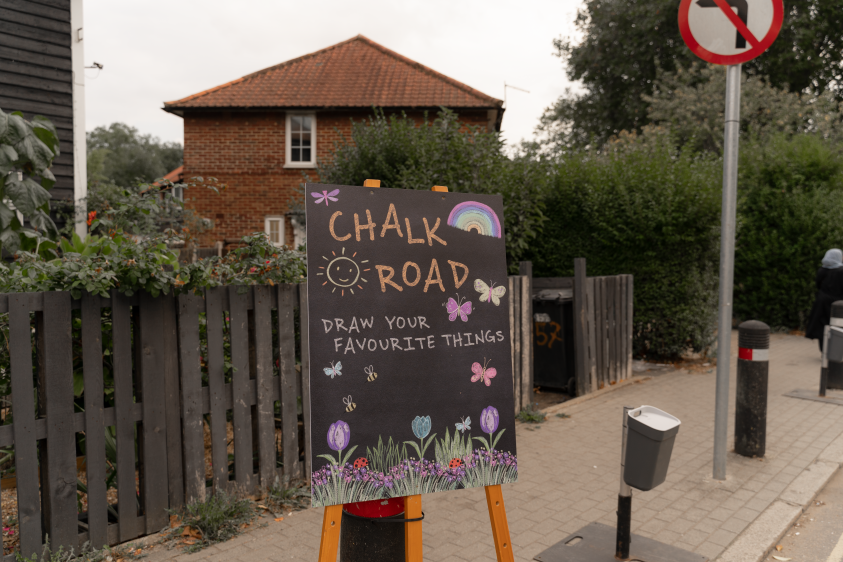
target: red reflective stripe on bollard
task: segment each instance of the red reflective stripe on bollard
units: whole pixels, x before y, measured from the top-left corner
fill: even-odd
[[[764,349],[739,348],[739,359],[750,361],[769,361],[769,349]]]

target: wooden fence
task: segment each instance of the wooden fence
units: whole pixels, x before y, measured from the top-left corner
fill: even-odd
[[[516,413],[529,406],[533,395],[533,344],[532,297],[531,279],[527,274],[518,276],[510,276],[508,280],[508,294],[512,297],[507,300],[509,304],[510,326],[510,331],[512,350],[512,360],[514,408]]]
[[[205,498],[209,490],[251,491],[272,486],[280,479],[306,477],[310,475],[309,374],[307,339],[297,338],[295,316],[300,315],[300,326],[307,326],[306,285],[209,288],[204,294],[154,297],[142,293],[129,297],[114,291],[109,299],[86,294],[78,301],[65,292],[0,294],[0,314],[8,314],[11,409],[6,406],[0,431],[0,448],[14,448],[20,551],[25,557],[39,551],[47,534],[52,546],[78,547],[89,540],[93,546],[118,544],[168,527],[168,510]],[[530,282],[526,276],[508,280],[517,408],[532,392],[531,361]],[[77,466],[84,456],[87,509],[77,507]],[[116,471],[116,502],[109,502],[106,477]],[[108,458],[108,442],[114,443],[117,453]],[[83,381],[74,394],[74,373]],[[6,553],[1,562],[13,562],[14,554]],[[228,459],[233,441],[233,463]]]
[[[623,275],[596,277],[586,277],[585,259],[575,259],[575,277],[532,278],[534,293],[546,289],[572,289],[574,305],[575,368],[577,384],[577,395],[584,395],[632,376],[633,294],[633,275]]]

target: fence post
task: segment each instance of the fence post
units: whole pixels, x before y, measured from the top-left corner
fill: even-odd
[[[178,296],[179,313],[178,324],[181,401],[181,417],[183,436],[183,461],[184,481],[183,486],[186,502],[204,501],[206,496],[205,485],[204,426],[202,412],[202,377],[200,369],[199,311],[204,311],[204,300],[199,296],[188,294]]]
[[[298,284],[299,292],[300,320],[301,332],[301,393],[304,425],[305,467],[305,480],[310,481],[312,473],[311,444],[311,422],[310,399],[310,379],[308,319],[308,308],[307,283]]]
[[[165,356],[163,327],[165,322],[164,310],[165,302],[160,298],[153,297],[145,291],[140,291],[139,296],[138,332],[134,334],[134,345],[140,362],[137,368],[136,394],[142,405],[142,421],[138,430],[138,454],[140,461],[140,480],[142,503],[145,514],[146,534],[155,533],[167,525],[169,518],[167,512],[169,497],[166,427],[166,390],[164,382]]]
[[[14,422],[12,428],[14,434],[16,481],[18,496],[18,515],[21,555],[29,557],[41,550],[42,531],[41,520],[41,504],[39,500],[38,465],[37,442],[35,434],[35,410],[33,402],[34,390],[32,371],[32,347],[30,321],[30,293],[9,294],[9,355],[11,370],[11,384],[12,401],[15,412]]]
[[[517,285],[514,277],[510,276],[507,278],[508,284],[508,291],[511,297],[508,302],[511,350],[511,360],[513,387],[514,408],[516,416],[520,410],[520,385],[516,375],[516,351],[515,340],[516,328],[517,312],[516,307],[517,301],[514,297]]]
[[[103,362],[98,360],[91,361],[90,358],[101,358],[103,354],[100,297],[86,292],[81,295],[81,333],[83,364],[85,420],[85,446],[88,510],[88,538],[92,548],[99,549],[108,544],[108,522],[106,477],[105,428],[103,416],[104,404]]]
[[[534,377],[534,320],[532,299],[533,289],[533,270],[531,261],[522,261],[519,265],[519,274],[527,279],[523,281],[522,292],[526,299],[522,298],[522,304],[526,301],[526,309],[521,316],[527,320],[522,328],[526,338],[522,346],[522,351],[526,366],[522,375],[522,403],[527,408],[533,401]]]
[[[75,435],[73,415],[73,380],[67,374],[72,371],[71,298],[68,292],[44,292],[43,297],[43,312],[36,313],[37,320],[39,391],[42,401],[41,415],[45,415],[47,428],[47,441],[41,445],[41,496],[44,509],[45,531],[49,536],[52,546],[69,548],[77,545]]]
[[[575,348],[575,365],[577,384],[577,395],[581,396],[590,392],[589,369],[589,362],[587,344],[588,333],[586,303],[586,258],[575,258],[574,263],[575,274],[574,279],[574,326]]]
[[[181,507],[184,503],[184,474],[182,452],[182,422],[180,412],[181,398],[179,372],[178,305],[175,294],[156,296],[160,300],[163,311],[163,323],[161,327],[163,338],[163,373],[165,389],[165,410],[168,484],[169,488],[168,501],[170,510]]]
[[[299,460],[299,449],[297,411],[297,379],[295,365],[295,346],[294,313],[296,294],[296,285],[285,284],[277,286],[279,350],[280,396],[282,427],[283,475],[288,480],[303,476],[301,464]],[[303,331],[301,340],[306,340],[306,335]],[[306,419],[305,424],[309,425],[310,420]]]

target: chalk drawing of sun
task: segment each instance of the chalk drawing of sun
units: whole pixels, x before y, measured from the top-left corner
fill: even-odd
[[[345,256],[345,248],[343,247],[339,256],[332,251],[333,258],[322,256],[324,260],[328,261],[327,266],[319,266],[319,269],[325,271],[317,272],[317,276],[324,276],[328,279],[322,283],[323,286],[329,283],[334,285],[332,292],[333,294],[340,287],[342,297],[346,289],[353,295],[355,286],[362,291],[363,287],[359,282],[368,282],[363,276],[364,272],[370,271],[370,268],[363,269],[363,264],[369,263],[367,259],[358,262],[354,259],[357,253],[356,251],[351,257]]]

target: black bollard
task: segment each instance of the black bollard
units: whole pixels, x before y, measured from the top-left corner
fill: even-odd
[[[763,457],[765,453],[767,404],[770,328],[765,323],[757,321],[746,321],[739,325],[739,352],[737,370],[737,380],[735,426],[735,452],[746,457]]]
[[[828,360],[826,388],[833,389],[843,389],[843,362],[839,362]],[[843,327],[843,301],[835,301],[831,307],[831,311],[830,326]]]

